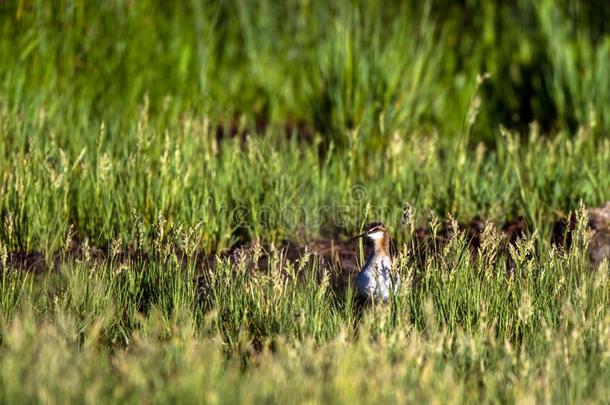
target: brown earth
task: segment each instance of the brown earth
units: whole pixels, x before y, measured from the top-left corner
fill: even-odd
[[[589,256],[591,261],[594,266],[598,266],[605,259],[610,260],[610,200],[602,207],[588,209],[589,219],[589,225],[591,229],[591,238],[589,250]]]
[[[336,284],[345,285],[359,268],[359,262],[357,242],[331,238],[317,240],[304,244],[286,243],[275,252],[281,260],[297,261],[307,252],[318,258],[323,265],[332,265],[340,271],[332,276]],[[65,260],[83,260],[87,254],[92,261],[102,261],[110,255],[107,247],[88,247],[81,241],[73,241],[65,253],[57,254],[50,258],[39,252],[15,252],[8,255],[7,268],[26,271],[39,275],[45,273],[51,268],[58,269]],[[588,209],[591,239],[589,254],[593,266],[597,266],[606,258],[610,258],[610,201],[602,207]],[[416,259],[422,262],[433,251],[432,246],[440,248],[450,240],[452,231],[447,227],[440,229],[434,238],[429,228],[420,227],[415,230],[413,245]],[[503,223],[501,228],[505,243],[504,248],[527,234],[527,225],[523,217]],[[559,219],[555,223],[553,229],[553,243],[569,248],[571,241],[571,235],[575,227],[574,220]],[[485,223],[482,219],[475,219],[468,223],[459,225],[465,231],[471,248],[475,251],[480,245]],[[254,244],[250,243],[236,247],[218,256],[236,262],[242,258],[248,259],[255,248]],[[117,262],[136,261],[146,261],[151,259],[147,253],[130,250],[120,252],[116,258]],[[199,251],[194,259],[197,267],[203,272],[214,267],[216,260],[216,256],[207,256]],[[253,270],[267,270],[270,254],[263,248],[257,263],[248,262],[247,266]],[[185,264],[188,258],[182,255],[181,259]]]

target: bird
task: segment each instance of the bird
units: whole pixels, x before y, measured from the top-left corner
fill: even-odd
[[[399,285],[399,276],[391,274],[392,260],[389,247],[390,240],[386,226],[380,222],[373,222],[368,225],[365,232],[350,238],[350,241],[364,237],[373,244],[365,263],[356,278],[356,286],[358,295],[368,301],[380,301],[387,302],[392,294],[395,293]]]

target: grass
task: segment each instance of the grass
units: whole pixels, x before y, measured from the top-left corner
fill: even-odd
[[[56,136],[32,136],[32,128],[16,129],[8,120],[11,143],[4,143],[3,176],[5,180],[0,202],[3,223],[12,222],[0,234],[10,250],[55,252],[64,242],[70,228],[80,239],[88,237],[94,246],[104,246],[119,238],[123,244],[141,239],[136,233],[150,234],[160,214],[174,226],[193,227],[204,253],[218,253],[236,244],[258,239],[277,244],[290,238],[302,242],[334,229],[344,232],[354,231],[360,221],[383,220],[395,228],[401,218],[403,201],[408,201],[420,211],[432,210],[443,216],[450,212],[465,221],[477,216],[501,222],[523,214],[535,228],[547,232],[555,219],[576,208],[580,200],[592,206],[604,203],[610,185],[606,174],[610,168],[610,147],[607,140],[596,141],[585,127],[575,139],[562,134],[550,139],[540,138],[535,129],[527,141],[505,131],[495,147],[480,144],[472,150],[433,135],[392,133],[392,142],[383,153],[372,156],[360,142],[358,131],[351,134],[351,145],[346,151],[330,150],[322,156],[314,145],[304,146],[299,139],[270,131],[264,134],[218,141],[210,129],[208,119],[187,119],[178,127],[159,133],[147,126],[144,119],[130,131],[114,134],[98,129],[79,138],[64,150]]]
[[[466,236],[457,234],[439,256],[431,256],[422,267],[415,267],[410,249],[400,249],[398,263],[405,285],[388,306],[359,309],[349,289],[338,293],[330,288],[328,274],[337,269],[324,267],[312,256],[294,264],[274,254],[266,271],[253,271],[246,258],[238,263],[219,262],[203,296],[193,281],[195,265],[192,258],[181,264],[172,245],[159,244],[162,253],[149,262],[121,262],[111,256],[105,260],[69,259],[59,272],[36,280],[23,273],[3,272],[1,373],[4,384],[0,390],[4,403],[26,397],[33,401],[77,401],[83,399],[121,401],[210,401],[214,402],[307,400],[336,402],[389,400],[510,401],[532,399],[539,401],[575,401],[605,397],[608,371],[608,266],[591,273],[585,252],[587,235],[582,215],[572,250],[566,253],[535,237],[518,245],[509,253],[517,266],[511,274],[497,257],[498,241],[490,227],[479,255],[462,254]]]
[[[610,199],[610,143],[608,139],[608,36],[597,17],[607,12],[580,2],[517,2],[512,8],[491,2],[404,4],[360,2],[332,5],[314,2],[199,2],[109,1],[95,8],[83,2],[21,0],[0,3],[0,53],[7,61],[0,70],[0,402],[340,402],[602,402],[608,397],[610,322],[608,261],[592,269],[585,207],[598,206]],[[295,259],[285,247],[320,240],[344,240],[372,220],[384,220],[397,244],[396,269],[404,283],[388,305],[362,306],[342,279],[354,272],[309,250]],[[555,222],[575,218],[569,247],[552,243]],[[500,227],[519,217],[525,222],[524,237],[508,242]],[[416,228],[448,239],[418,252]],[[478,218],[485,224],[478,247],[462,225]],[[20,256],[40,261],[23,266]],[[414,209],[404,219],[405,202]]]

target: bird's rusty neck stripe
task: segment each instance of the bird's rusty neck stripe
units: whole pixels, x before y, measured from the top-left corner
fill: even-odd
[[[374,242],[374,249],[376,254],[378,254],[390,256],[389,242],[389,238],[387,234],[384,234],[383,237],[375,241]]]

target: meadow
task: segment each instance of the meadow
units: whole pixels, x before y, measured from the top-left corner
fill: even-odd
[[[0,0],[0,403],[274,403],[419,402],[548,403],[607,402],[610,386],[610,268],[599,254],[610,246],[610,221],[594,222],[591,209],[610,201],[610,8],[602,2],[561,1],[517,2],[472,1],[386,2],[355,1],[335,3],[295,0],[285,2],[109,0],[95,5],[84,1]],[[364,261],[367,245],[345,241],[375,219],[387,224],[395,246],[395,270],[404,282],[388,304],[363,305],[355,295],[352,279]]]

